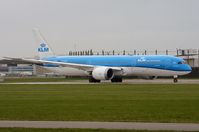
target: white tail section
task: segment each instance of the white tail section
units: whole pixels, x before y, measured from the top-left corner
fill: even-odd
[[[40,58],[40,59],[52,56],[54,56],[54,54],[52,50],[49,45],[40,32],[39,29],[33,29],[33,33],[35,37],[36,41],[35,40],[37,47],[37,51]]]

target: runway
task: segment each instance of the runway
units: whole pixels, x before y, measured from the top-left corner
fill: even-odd
[[[124,79],[122,83],[112,83],[109,81],[102,81],[100,84],[199,84],[199,79],[179,79],[178,83],[174,83],[172,79],[156,79],[152,80],[136,79]],[[64,82],[22,82],[6,83],[0,83],[1,84],[98,84],[100,83],[89,83],[88,80],[73,80],[67,81],[67,80]]]
[[[164,130],[183,131],[199,131],[199,124],[187,123],[147,123],[127,122],[100,122],[74,121],[0,121],[0,127],[3,128],[72,128],[91,129],[109,129],[128,130]]]

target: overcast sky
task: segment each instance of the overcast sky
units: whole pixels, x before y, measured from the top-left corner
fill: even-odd
[[[99,50],[105,49],[106,50],[145,50],[154,50],[156,49],[161,50],[181,48],[199,48],[199,0],[0,0],[0,57],[4,56],[19,57],[30,57],[36,55],[36,48],[31,30],[36,27],[39,28],[54,50],[56,54],[63,54],[71,50],[74,50],[75,44],[77,50],[84,50],[88,49]]]

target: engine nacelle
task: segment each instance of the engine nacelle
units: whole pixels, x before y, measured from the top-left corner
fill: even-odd
[[[114,73],[112,69],[107,67],[98,67],[94,69],[92,73],[92,77],[97,80],[109,80],[113,78],[114,77]]]

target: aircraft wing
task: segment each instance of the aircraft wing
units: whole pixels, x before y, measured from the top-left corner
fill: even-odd
[[[96,67],[100,67],[101,66],[89,65],[85,64],[69,63],[62,62],[50,61],[42,60],[32,59],[16,58],[4,57],[5,60],[14,62],[19,63],[35,64],[39,65],[50,64],[57,65],[63,67],[69,67],[78,69],[86,71],[94,71],[92,70]],[[120,71],[123,69],[119,67],[109,67],[112,69],[116,71]]]
[[[21,59],[15,58],[3,57],[5,58],[0,58],[0,64],[31,64],[33,63],[24,62],[26,61],[21,61]]]

